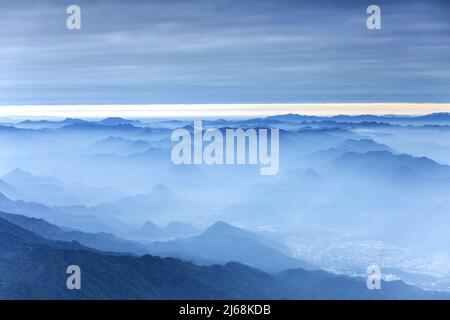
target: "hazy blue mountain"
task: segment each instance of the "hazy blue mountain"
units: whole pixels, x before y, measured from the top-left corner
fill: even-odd
[[[240,198],[233,199],[233,202],[224,207],[221,213],[222,219],[231,224],[241,224],[256,227],[268,225],[287,225],[300,219],[301,215],[309,213],[313,207],[324,200],[323,194],[334,191],[328,180],[324,179],[317,171],[309,169],[292,169],[285,172],[274,182],[270,184],[257,184],[239,191]]]
[[[47,129],[49,128],[54,129],[62,127],[66,125],[84,123],[89,121],[87,121],[82,119],[70,118],[66,118],[62,120],[48,120],[44,119],[38,120],[26,120],[19,122],[14,125],[19,128],[32,129],[36,130],[43,129]]]
[[[365,171],[371,174],[393,170],[403,167],[407,167],[424,176],[427,177],[443,178],[450,177],[450,166],[438,164],[438,163],[425,157],[415,157],[405,154],[394,154],[388,151],[372,151],[364,153],[349,152],[330,162],[328,165],[331,170],[339,171],[342,173],[358,175]]]
[[[30,217],[42,218],[56,225],[68,227],[89,232],[115,232],[117,231],[108,221],[92,215],[75,214],[71,214],[34,202],[28,202],[20,200],[15,201],[8,198],[4,195],[0,193],[0,211],[5,212],[22,215]]]
[[[15,192],[13,193],[8,192],[5,194],[9,195],[15,199],[21,199],[29,201],[41,201],[49,205],[72,205],[81,203],[79,199],[64,188],[63,183],[54,177],[42,176],[37,176],[18,168],[2,176],[2,179],[15,188]]]
[[[3,180],[12,185],[34,187],[42,185],[62,185],[61,181],[53,177],[43,176],[35,176],[30,173],[19,168],[17,168],[12,171],[2,176]]]
[[[4,134],[15,133],[24,133],[29,131],[27,129],[23,129],[17,128],[11,125],[0,125],[0,132]]]
[[[300,129],[293,131],[280,132],[280,150],[284,150],[280,155],[281,161],[286,160],[288,161],[286,165],[290,166],[298,163],[298,158],[318,151],[336,147],[339,144],[349,139],[361,139],[361,136],[348,129],[333,127],[317,128],[303,127]],[[290,162],[289,158],[293,159],[292,163]]]
[[[85,152],[94,153],[108,153],[120,155],[124,155],[143,152],[149,149],[150,145],[146,142],[142,140],[130,140],[119,137],[110,136],[106,138],[93,144],[86,148]]]
[[[394,152],[388,145],[382,144],[376,142],[370,139],[365,139],[357,140],[353,139],[349,139],[338,145],[335,149],[338,150],[348,152],[356,152],[363,153],[371,151],[388,151],[392,153]]]
[[[348,139],[334,147],[325,150],[321,150],[308,155],[298,159],[303,165],[312,166],[316,167],[324,164],[349,152],[362,153],[373,151],[388,151],[394,154],[394,152],[391,148],[384,144],[380,144],[370,139],[364,139],[358,140],[352,139]]]
[[[93,187],[78,183],[74,184],[68,184],[64,186],[65,189],[76,197],[79,201],[81,203],[86,206],[90,206],[97,205],[102,203],[116,201],[126,196],[128,194],[114,187]],[[82,204],[77,206],[82,207]],[[67,205],[64,206],[67,207]]]
[[[347,115],[325,116],[315,116],[295,114],[287,114],[281,115],[271,116],[265,119],[276,120],[282,122],[289,122],[305,124],[325,124],[330,126],[334,125],[339,126],[340,123],[345,123],[348,125],[352,124],[363,125],[368,125],[387,124],[394,120],[401,119],[405,119],[402,117],[397,117],[370,115]]]
[[[63,229],[55,225],[49,223],[45,220],[31,217],[27,217],[23,215],[0,212],[0,217],[9,222],[21,227],[22,228],[41,236],[50,240],[54,235],[58,235],[65,232]]]
[[[145,150],[141,152],[131,154],[126,157],[126,160],[130,161],[133,163],[149,163],[156,164],[154,163],[160,164],[161,162],[167,165],[172,163],[168,160],[168,156],[170,159],[170,149],[165,149],[152,147]]]
[[[234,261],[238,262],[267,271],[278,271],[286,269],[299,267],[307,269],[314,269],[314,267],[307,263],[287,256],[268,245],[256,235],[250,232],[232,226],[222,222],[217,222],[207,229],[200,235],[184,239],[179,239],[163,242],[160,241],[152,243],[149,248],[151,252],[156,254],[160,252],[177,252],[205,259],[224,262],[229,261]]]
[[[96,122],[97,123],[101,125],[113,126],[123,124],[130,124],[134,125],[136,124],[140,124],[140,121],[138,120],[131,120],[118,117],[109,117],[107,118],[106,118]]]
[[[199,206],[179,197],[165,186],[161,184],[157,184],[149,193],[135,195],[127,197],[112,203],[103,204],[93,207],[94,212],[120,218],[125,218],[129,221],[140,222],[156,219],[170,221],[186,214],[194,213]]]
[[[119,238],[109,233],[89,233],[73,230],[65,230],[55,225],[49,223],[43,219],[32,218],[21,215],[0,212],[0,217],[24,229],[32,232],[46,239],[56,240],[70,242],[75,241],[84,246],[103,251],[136,254],[140,255],[148,253],[148,251],[143,244]]]
[[[415,116],[408,117],[408,116],[401,117],[395,116],[385,117],[390,121],[394,123],[404,124],[417,125],[450,125],[450,113],[441,112],[443,113],[434,113],[425,115]]]
[[[12,186],[6,182],[4,180],[0,179],[0,193],[7,194],[5,195],[10,195],[13,197],[17,196],[18,195],[18,191]]]
[[[195,165],[177,166],[172,163],[170,153],[174,143],[170,138],[173,129],[184,127],[192,130],[192,121],[168,119],[50,119],[42,120],[5,119],[0,127],[1,173],[10,172],[0,182],[0,210],[30,217],[42,218],[66,232],[78,230],[65,239],[102,249],[134,251],[110,235],[145,243],[159,239],[174,246],[161,249],[158,255],[175,257],[206,265],[240,259],[245,256],[251,264],[256,261],[265,264],[272,262],[243,252],[255,244],[278,251],[288,258],[292,255],[304,258],[341,273],[352,274],[372,263],[382,264],[387,260],[393,269],[433,274],[443,278],[436,282],[437,289],[448,290],[450,282],[448,220],[450,189],[450,130],[449,113],[420,116],[370,115],[324,117],[292,115],[250,119],[207,119],[203,128],[219,128],[223,133],[226,128],[280,128],[280,172],[274,176],[260,176],[258,166],[207,166]],[[242,234],[231,228],[212,228],[204,234],[193,226],[209,225],[219,219],[235,226],[244,226],[256,232]],[[238,238],[244,245],[241,252],[229,248],[237,248]],[[208,248],[217,248],[225,253],[222,257]],[[195,245],[188,249],[190,240]]]
[[[323,117],[294,114],[290,114],[278,115],[274,116],[270,116],[265,119],[270,120],[276,120],[282,122],[291,122],[314,121],[324,119]]]
[[[195,235],[199,234],[201,230],[191,225],[191,224],[179,221],[173,221],[169,223],[163,227],[157,225],[151,221],[147,221],[139,228],[135,228],[130,230],[126,233],[127,237],[133,239],[150,241],[151,240],[157,240],[177,238],[184,238]]]
[[[133,239],[146,240],[155,240],[159,239],[170,238],[164,230],[154,223],[150,221],[145,222],[140,228],[130,230],[127,232],[127,236]]]
[[[17,123],[16,125],[25,125],[36,124],[45,125],[54,124],[55,122],[56,121],[44,120],[25,120]]]
[[[105,125],[94,122],[82,122],[76,123],[66,125],[58,129],[65,132],[69,132],[84,131],[84,133],[93,132],[97,132],[97,133],[101,132],[107,134],[114,135],[114,133],[118,134],[119,133],[136,133],[140,132],[145,129],[138,127],[134,126],[133,124],[127,123],[122,124],[122,123],[111,125]]]
[[[0,241],[0,263],[12,264],[10,260],[6,259],[9,254],[19,253],[23,250],[30,249],[36,246],[44,246],[51,247],[54,249],[73,249],[78,250],[83,248],[82,246],[74,242],[73,243],[56,241],[49,240],[41,237],[14,224],[0,217],[0,234],[2,241]]]
[[[302,270],[291,270],[275,275],[268,274],[236,263],[229,263],[223,266],[201,267],[172,258],[163,259],[151,256],[133,257],[119,255],[115,256],[86,249],[75,243],[56,242],[42,238],[0,218],[0,276],[0,299],[313,299],[317,298],[330,299],[412,299],[443,298],[447,296],[423,291],[400,282],[382,283],[382,290],[367,290],[364,281],[335,276],[322,272],[309,272]],[[82,274],[82,290],[67,290],[65,269],[72,264],[80,266]]]
[[[73,118],[69,118],[71,117],[67,118],[66,118],[60,122],[62,123],[68,125],[66,124],[70,124],[85,123],[90,121],[88,121],[83,119]]]
[[[284,122],[310,122],[314,121],[319,122],[327,121],[346,122],[354,123],[369,122],[382,122],[396,124],[425,124],[423,123],[432,124],[450,124],[450,113],[434,113],[429,115],[417,116],[409,116],[387,115],[382,116],[376,115],[348,115],[326,116],[311,116],[295,114],[287,114],[267,117],[266,119]]]
[[[179,221],[172,221],[163,228],[163,229],[167,235],[168,234],[170,237],[181,238],[187,237],[199,234],[201,231],[200,229],[188,223],[183,222]]]
[[[441,123],[450,123],[450,113],[447,113],[444,112],[440,113],[434,113],[426,115],[414,117],[416,120],[425,121],[428,123],[437,121]]]

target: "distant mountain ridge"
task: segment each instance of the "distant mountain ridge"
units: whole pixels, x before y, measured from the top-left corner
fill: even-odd
[[[450,166],[440,164],[432,160],[425,157],[415,157],[405,154],[394,154],[388,151],[369,151],[365,153],[348,152],[330,162],[329,166],[333,168],[338,168],[348,170],[348,172],[357,172],[366,168],[370,168],[372,171],[377,170],[398,169],[402,167],[407,167],[424,176],[432,177],[441,179],[450,177]]]
[[[352,139],[346,139],[345,141],[339,144],[335,147],[324,150],[317,151],[313,153],[298,159],[300,163],[314,167],[324,164],[347,153],[351,152],[358,153],[364,153],[372,151],[388,151],[395,154],[395,151],[386,145],[378,143],[373,140],[369,139],[362,139],[358,140]]]
[[[147,240],[152,240],[176,238],[183,238],[195,235],[200,233],[200,229],[197,228],[187,223],[182,222],[178,221],[173,221],[163,227],[161,227],[149,220],[145,223],[139,228],[130,230],[127,233],[127,237],[134,239]]]
[[[450,124],[450,113],[441,112],[443,113],[435,113],[417,116],[410,116],[406,115],[402,116],[398,115],[373,115],[369,114],[365,115],[346,115],[324,116],[315,116],[296,114],[288,114],[272,116],[267,117],[266,119],[271,120],[294,122],[323,121],[350,122],[360,123],[361,122],[381,122],[397,124],[429,123],[438,124]]]
[[[119,155],[124,155],[128,154],[144,152],[152,147],[144,140],[130,140],[119,137],[114,136],[110,136],[106,138],[96,142],[92,144],[86,148],[87,152],[94,153],[113,153]]]
[[[184,213],[195,213],[195,209],[201,208],[197,204],[186,200],[180,197],[162,184],[156,184],[148,193],[142,194],[137,194],[132,196],[126,197],[112,203],[107,203],[98,205],[91,208],[95,214],[111,216],[122,218],[126,217],[129,221],[139,223],[157,218],[161,220],[169,221],[179,219]]]

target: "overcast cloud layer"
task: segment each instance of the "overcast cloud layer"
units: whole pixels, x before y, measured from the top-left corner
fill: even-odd
[[[450,102],[450,1],[284,1],[280,0],[100,1],[79,1],[12,0],[0,2],[0,105],[21,104],[188,103],[265,103],[288,102]],[[377,3],[382,9],[382,30],[372,32],[366,28],[366,7]],[[82,30],[72,31],[66,29],[66,6],[76,4],[82,8]]]

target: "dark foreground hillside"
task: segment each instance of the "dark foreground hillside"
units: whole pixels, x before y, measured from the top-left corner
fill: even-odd
[[[83,247],[77,243],[60,242],[45,239],[0,218],[0,299],[422,299],[445,298],[445,296],[424,291],[399,282],[383,283],[382,290],[371,291],[366,288],[365,281],[336,276],[320,271],[308,271],[297,269],[275,274],[270,274],[236,263],[203,267],[171,258],[162,258],[151,256],[136,257],[108,254]],[[82,290],[68,290],[66,286],[66,268],[70,265],[79,265],[82,273]]]

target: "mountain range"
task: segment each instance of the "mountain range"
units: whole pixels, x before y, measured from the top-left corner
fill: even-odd
[[[45,245],[51,257],[60,258],[51,246],[64,244],[63,251],[86,251],[91,255],[107,256],[104,265],[93,265],[102,270],[115,258],[126,273],[130,262],[137,268],[146,268],[147,255],[175,258],[180,263],[190,262],[193,266],[224,270],[235,264],[269,275],[278,285],[289,278],[287,268],[308,283],[310,276],[317,285],[320,268],[347,275],[364,274],[366,267],[373,263],[395,270],[392,275],[425,289],[449,290],[450,277],[448,236],[450,184],[450,115],[442,113],[422,116],[366,115],[333,117],[290,115],[251,119],[207,119],[203,129],[216,128],[223,132],[228,128],[278,128],[280,132],[280,170],[276,176],[261,176],[257,166],[174,165],[171,160],[171,133],[178,128],[193,129],[190,119],[125,119],[121,118],[51,119],[0,119],[0,147],[2,151],[0,168],[0,217],[47,241]],[[421,281],[416,277],[402,278],[406,274],[425,274],[434,280]],[[140,296],[121,281],[121,288]],[[333,292],[325,284],[322,297]],[[294,297],[278,290],[276,297]],[[146,276],[134,272],[133,279]],[[107,284],[102,280],[99,285],[106,290]],[[189,263],[182,267],[191,270]],[[346,297],[340,290],[339,297]]]
[[[251,232],[237,228],[223,222],[216,222],[200,235],[184,239],[177,239],[163,242],[159,241],[154,242],[149,245],[150,251],[155,254],[174,253],[182,253],[191,256],[207,260],[220,262],[235,261],[270,272],[276,272],[291,268],[301,268],[309,270],[317,269],[315,267],[303,261],[289,257],[276,249],[277,245]]]
[[[121,238],[109,233],[90,233],[59,227],[49,223],[43,219],[32,218],[21,215],[0,212],[0,217],[22,228],[47,239],[70,242],[74,241],[88,247],[103,251],[141,255],[150,253],[160,256],[174,257],[204,265],[223,264],[230,261],[234,261],[268,271],[281,271],[289,268],[300,267],[311,270],[316,268],[300,260],[292,258],[283,253],[289,250],[281,245],[256,234],[221,222],[217,222],[207,229],[201,235],[186,238],[165,241],[147,242],[134,241]],[[167,228],[161,228],[148,222],[145,226],[151,225],[152,231],[156,228],[161,233]],[[175,225],[182,225],[182,229],[187,228],[185,224],[178,222],[174,222]]]
[[[108,254],[83,247],[79,244],[47,240],[0,218],[0,282],[0,299],[245,299],[418,299],[447,298],[444,294],[431,293],[406,285],[401,282],[382,282],[382,290],[368,290],[363,280],[336,276],[323,272],[314,272],[297,269],[274,274],[270,274],[236,263],[203,267],[171,258],[161,258],[148,255],[137,257]],[[67,275],[66,270],[69,265],[79,265],[81,272],[81,290],[68,290],[66,286]]]

